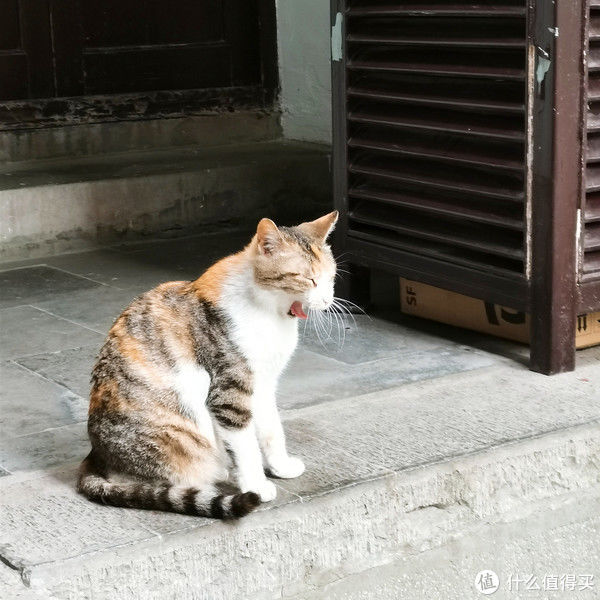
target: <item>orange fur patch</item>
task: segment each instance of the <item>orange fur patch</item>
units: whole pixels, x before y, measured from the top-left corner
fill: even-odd
[[[124,323],[124,318],[122,315],[114,324],[109,334],[116,340],[120,353],[128,362],[131,367],[148,381],[160,388],[166,387],[168,383],[155,366],[148,359],[144,351],[142,343],[127,332]]]
[[[124,404],[118,394],[118,386],[116,381],[113,380],[99,384],[91,390],[88,414],[98,411],[120,411],[124,409]]]
[[[246,258],[246,250],[237,253],[222,259],[209,268],[203,275],[192,283],[193,290],[202,298],[214,304],[218,303],[221,297],[223,284],[229,275],[241,268]]]

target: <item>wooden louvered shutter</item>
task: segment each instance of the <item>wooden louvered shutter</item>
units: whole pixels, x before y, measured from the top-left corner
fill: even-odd
[[[350,237],[377,242],[510,277],[521,277],[524,271],[524,216],[525,70],[525,11],[523,7],[471,6],[463,8],[424,2],[418,10],[413,4],[374,6],[367,2],[353,2],[347,11],[346,32],[347,72],[348,210]]]
[[[380,269],[532,313],[532,369],[550,373],[574,367],[574,320],[576,313],[600,308],[600,0],[332,0],[332,21],[334,136],[334,197],[341,214],[336,246],[351,264]],[[583,173],[582,129],[585,46],[582,34],[586,10],[591,11],[589,53],[589,94],[587,168]],[[588,189],[581,215],[580,272],[576,272],[577,209],[584,185]]]

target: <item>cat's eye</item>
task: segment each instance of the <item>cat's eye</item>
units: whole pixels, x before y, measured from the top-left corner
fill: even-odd
[[[312,282],[313,286],[313,287],[317,287],[317,283],[315,279],[314,278],[310,278],[308,279]]]

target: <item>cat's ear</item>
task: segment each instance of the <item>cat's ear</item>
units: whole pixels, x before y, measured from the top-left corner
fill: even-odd
[[[334,211],[313,221],[300,224],[298,227],[300,229],[312,238],[319,244],[323,244],[333,229],[338,219],[339,214],[338,211]]]
[[[258,223],[257,230],[257,242],[259,251],[263,254],[272,254],[281,244],[283,240],[281,233],[274,222],[268,218],[264,218]]]

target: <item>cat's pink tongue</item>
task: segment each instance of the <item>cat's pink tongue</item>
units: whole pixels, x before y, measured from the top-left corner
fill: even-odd
[[[303,310],[303,307],[301,302],[300,301],[296,301],[291,305],[290,310],[291,314],[299,318],[303,319],[307,319],[307,316]]]

